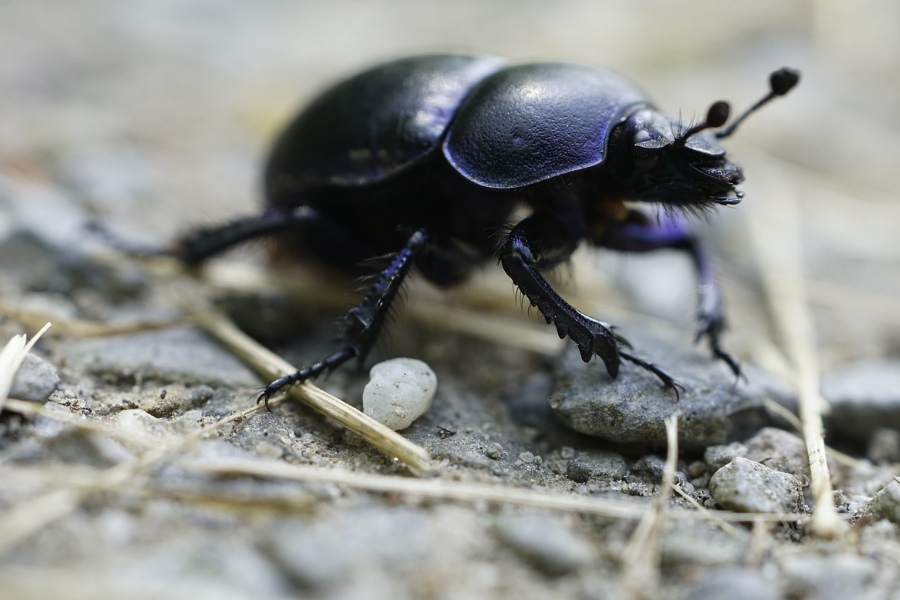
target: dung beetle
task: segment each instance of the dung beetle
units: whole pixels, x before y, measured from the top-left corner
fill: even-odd
[[[770,75],[770,92],[728,127],[713,134],[728,121],[729,104],[714,102],[702,123],[691,126],[661,114],[640,89],[626,79],[598,68],[562,63],[538,63],[510,66],[495,57],[442,54],[404,58],[379,65],[341,82],[318,96],[290,122],[273,146],[265,171],[266,208],[261,213],[190,233],[176,243],[173,253],[193,265],[228,247],[255,237],[281,234],[291,248],[339,269],[349,270],[374,257],[389,257],[360,303],[343,318],[339,349],[319,362],[270,383],[259,397],[267,402],[278,390],[334,369],[352,358],[366,358],[404,281],[413,268],[439,287],[461,283],[474,269],[494,257],[521,292],[559,332],[575,341],[585,362],[598,355],[613,378],[624,360],[640,366],[678,393],[678,382],[664,370],[632,353],[630,344],[608,324],[577,311],[553,289],[540,272],[567,261],[580,242],[631,253],[672,247],[686,252],[694,263],[699,279],[698,339],[706,338],[713,354],[740,377],[740,363],[719,345],[724,324],[720,296],[708,252],[687,226],[685,214],[739,203],[742,194],[734,187],[744,179],[742,168],[729,161],[717,139],[727,137],[746,116],[776,96],[785,95],[799,80],[799,72],[785,68]],[[507,224],[515,209],[525,206],[531,214],[512,226]],[[643,209],[651,204],[662,208],[657,215]]]

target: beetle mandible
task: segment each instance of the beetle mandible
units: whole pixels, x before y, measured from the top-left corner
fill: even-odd
[[[567,261],[580,242],[631,253],[674,247],[689,254],[699,279],[698,340],[705,337],[713,354],[740,377],[740,363],[719,344],[724,324],[720,296],[708,252],[686,225],[684,214],[739,203],[742,194],[734,187],[744,179],[742,169],[728,159],[717,139],[727,137],[745,117],[773,98],[787,93],[799,80],[799,72],[785,68],[770,75],[770,92],[724,130],[730,108],[724,101],[712,104],[704,122],[690,127],[659,112],[640,89],[624,78],[596,68],[564,63],[538,63],[510,66],[494,57],[441,54],[398,59],[370,69],[327,89],[293,119],[274,144],[265,171],[266,206],[262,213],[191,233],[178,240],[173,252],[187,264],[196,264],[226,248],[252,238],[289,232],[293,246],[333,267],[350,270],[369,258],[390,255],[390,260],[361,301],[344,317],[339,350],[316,363],[270,383],[259,398],[267,402],[278,390],[334,369],[353,358],[364,361],[404,280],[413,268],[439,287],[460,283],[476,268],[497,255],[504,272],[561,336],[573,339],[586,363],[598,355],[613,378],[624,359],[650,372],[678,394],[677,381],[664,370],[632,353],[629,343],[608,324],[579,312],[552,289],[540,272]],[[506,224],[514,210],[524,204],[531,214],[509,228]],[[641,210],[641,202],[662,206],[659,216]],[[498,231],[505,232],[498,249],[494,236]]]

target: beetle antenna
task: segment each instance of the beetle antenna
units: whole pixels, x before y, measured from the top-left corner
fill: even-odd
[[[727,122],[730,111],[730,107],[728,103],[724,101],[717,101],[709,107],[705,121],[688,129],[687,131],[677,137],[675,141],[675,145],[684,145],[690,137],[706,129],[722,127]]]
[[[755,104],[743,113],[726,128],[716,133],[716,137],[720,139],[730,136],[740,124],[751,114],[772,100],[777,97],[786,95],[799,82],[800,76],[800,71],[785,67],[772,73],[769,78],[770,90],[767,95],[762,98]]]

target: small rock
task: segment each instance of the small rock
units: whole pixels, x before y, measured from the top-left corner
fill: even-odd
[[[408,427],[430,408],[437,388],[437,377],[425,362],[407,358],[398,358],[374,365],[370,371],[371,380],[365,387],[363,394],[363,407],[366,414],[394,430],[401,430]]]
[[[768,427],[761,430],[752,438],[746,441],[747,452],[745,458],[763,464],[772,469],[793,475],[802,481],[808,481],[810,476],[808,457],[805,442],[798,436],[780,429]]]
[[[534,566],[548,574],[556,576],[572,572],[587,566],[593,561],[595,553],[590,543],[583,537],[562,526],[557,522],[539,515],[523,515],[521,516],[503,516],[496,519],[494,529],[495,534],[500,541],[534,564]]]
[[[739,442],[734,442],[727,445],[722,445],[710,446],[704,453],[704,462],[708,465],[711,472],[715,472],[729,463],[736,457],[744,457],[747,453],[748,449],[745,445]]]
[[[727,567],[707,572],[700,581],[688,590],[684,597],[693,600],[721,600],[725,598],[729,600],[779,600],[783,597],[774,586],[763,578],[759,572],[749,569],[734,567]]]
[[[497,443],[491,443],[485,451],[485,455],[489,458],[496,460],[502,458],[503,454],[503,448],[501,444]]]
[[[890,483],[879,491],[867,504],[864,511],[875,519],[886,519],[896,524],[900,524],[900,483],[896,479]]]
[[[822,395],[831,405],[830,415],[826,417],[826,426],[829,436],[836,436],[865,446],[879,427],[900,430],[900,359],[867,361],[854,364],[824,377],[821,388]]]
[[[803,501],[802,485],[794,476],[771,469],[759,463],[738,456],[730,463],[717,471],[710,479],[709,490],[714,500],[725,509],[741,512],[783,513],[796,512]]]
[[[28,353],[25,357],[13,381],[9,396],[18,399],[42,402],[47,399],[52,392],[56,390],[60,382],[57,370],[53,365],[32,353]]]
[[[749,366],[744,367],[748,382],[735,383],[734,376],[727,367],[691,346],[689,336],[677,339],[641,331],[640,326],[621,328],[641,356],[668,370],[685,388],[679,400],[650,373],[630,363],[623,363],[616,380],[609,377],[601,361],[583,362],[577,347],[573,343],[567,348],[558,364],[549,396],[550,405],[564,424],[577,431],[619,443],[640,443],[663,447],[666,442],[664,419],[673,414],[679,414],[679,444],[682,449],[695,450],[749,436],[763,426],[773,424],[773,418],[763,405],[765,398],[772,398],[789,408],[796,406],[795,396],[784,384]]]

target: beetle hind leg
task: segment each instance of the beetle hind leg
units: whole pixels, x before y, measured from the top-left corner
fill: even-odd
[[[269,383],[257,400],[266,403],[283,388],[315,378],[324,373],[334,370],[352,358],[364,360],[373,346],[389,312],[393,301],[403,288],[403,283],[428,242],[428,237],[425,230],[417,230],[411,236],[402,250],[394,256],[388,265],[375,280],[359,305],[351,309],[342,320],[342,330],[340,338],[342,346],[337,352],[312,365]]]

